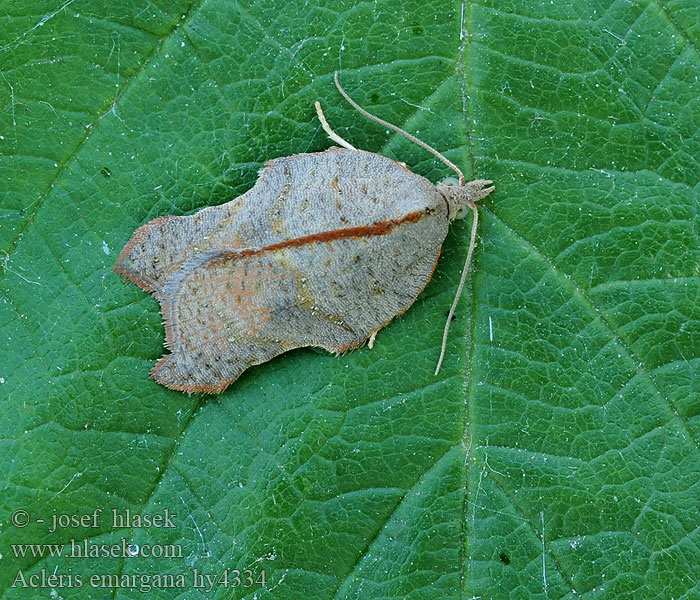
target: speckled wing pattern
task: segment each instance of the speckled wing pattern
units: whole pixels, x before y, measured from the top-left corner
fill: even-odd
[[[325,152],[280,158],[267,163],[253,189],[232,201],[183,217],[160,217],[136,230],[115,264],[115,271],[153,294],[161,303],[166,329],[166,345],[171,351],[152,370],[153,378],[171,389],[220,393],[246,369],[296,347],[315,346],[337,353],[359,346],[394,317],[407,309],[430,279],[448,228],[447,204],[433,184],[386,157],[363,151],[332,148]]]

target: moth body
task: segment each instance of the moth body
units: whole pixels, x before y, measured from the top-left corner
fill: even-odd
[[[187,216],[158,218],[138,229],[122,251],[114,268],[118,273],[153,294],[161,304],[166,330],[166,344],[171,353],[163,357],[152,370],[152,377],[167,387],[188,392],[220,392],[249,368],[294,348],[316,346],[337,354],[359,346],[394,317],[407,310],[430,279],[451,220],[469,198],[448,184],[437,186],[394,161],[380,155],[359,150],[333,148],[324,152],[279,158],[267,163],[253,189],[231,201]]]

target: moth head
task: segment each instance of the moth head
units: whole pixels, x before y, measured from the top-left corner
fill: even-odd
[[[469,213],[469,197],[466,186],[460,184],[459,179],[452,177],[448,177],[436,185],[438,191],[442,194],[446,201],[448,206],[448,217],[450,221],[463,218]]]
[[[491,180],[477,180],[468,182],[464,182],[459,179],[453,177],[449,177],[438,183],[436,187],[445,199],[448,205],[448,216],[449,220],[459,219],[463,218],[469,213],[471,209],[475,210],[475,203],[489,194],[494,188],[491,184]]]

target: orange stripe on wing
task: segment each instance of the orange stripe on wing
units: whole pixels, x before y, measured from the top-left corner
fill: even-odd
[[[405,223],[417,223],[426,213],[419,211],[414,211],[397,220],[388,220],[377,222],[368,226],[360,226],[326,231],[281,242],[257,249],[227,250],[221,251],[218,257],[210,262],[207,267],[221,264],[232,258],[243,258],[272,252],[282,249],[300,247],[308,244],[320,242],[329,242],[342,239],[369,237],[387,235],[393,231],[398,225]]]

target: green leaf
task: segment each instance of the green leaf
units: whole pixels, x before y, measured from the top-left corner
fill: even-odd
[[[635,598],[692,598],[699,593],[700,280],[699,276],[700,34],[695,1],[637,2],[483,0],[479,3],[411,2],[120,2],[9,0],[0,19],[0,340],[0,464],[0,593],[3,598],[132,598],[142,591],[155,598]],[[466,251],[469,225],[453,225],[433,281],[411,309],[380,332],[375,346],[336,358],[318,350],[297,350],[251,370],[219,397],[189,396],[164,389],[148,378],[149,369],[164,350],[158,303],[110,270],[133,230],[158,215],[185,214],[229,200],[252,186],[266,159],[329,147],[312,104],[320,99],[331,125],[354,145],[401,160],[433,182],[451,174],[438,160],[352,111],[331,83],[334,70],[360,104],[421,137],[475,176],[493,178],[498,189],[481,206],[480,242],[470,283],[451,330],[447,360],[438,378],[433,376],[442,330]],[[174,527],[114,527],[111,511],[172,517]],[[61,557],[17,544],[66,544]],[[139,558],[118,556],[121,543],[138,545]],[[51,522],[60,516],[86,515],[84,522]],[[86,544],[97,551],[95,558],[75,555]],[[177,557],[145,555],[149,547]]]

